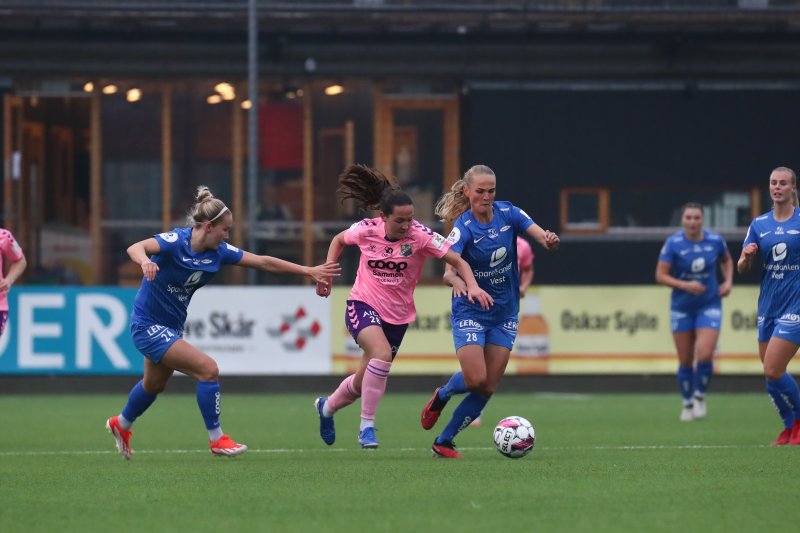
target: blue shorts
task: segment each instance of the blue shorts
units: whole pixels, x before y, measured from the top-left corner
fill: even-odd
[[[146,358],[157,364],[160,362],[166,352],[178,339],[182,338],[182,332],[162,325],[145,325],[132,322],[130,328],[132,339],[135,346]]]
[[[721,327],[722,317],[722,311],[721,306],[718,302],[714,302],[692,311],[671,310],[671,323],[672,333],[678,333],[692,331],[699,329],[711,329],[719,331]]]
[[[791,342],[800,345],[800,314],[788,313],[777,319],[758,316],[758,342],[767,342],[773,337],[780,338]]]
[[[363,329],[370,326],[376,326],[381,327],[390,346],[392,361],[396,356],[408,326],[408,324],[397,325],[388,323],[382,320],[377,312],[369,305],[361,301],[347,300],[347,306],[345,316],[345,325],[354,340],[357,342],[358,336]]]
[[[516,315],[498,323],[484,323],[474,319],[458,319],[451,317],[452,332],[456,351],[466,345],[478,345],[483,348],[487,343],[501,346],[511,350],[517,334],[518,326],[518,319]]]

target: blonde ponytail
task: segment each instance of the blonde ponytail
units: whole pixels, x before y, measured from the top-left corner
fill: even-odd
[[[489,167],[485,165],[475,165],[466,171],[462,179],[455,182],[449,192],[443,194],[437,203],[435,209],[435,214],[444,222],[451,223],[470,208],[469,198],[464,193],[465,186],[471,185],[474,177],[478,175],[482,175],[495,176],[494,171]]]

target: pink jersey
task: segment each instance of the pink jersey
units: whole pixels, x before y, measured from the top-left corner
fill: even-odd
[[[22,250],[10,232],[4,229],[0,229],[0,279],[3,279],[3,264],[4,260],[14,263],[20,260],[23,255]],[[7,292],[0,292],[0,311],[8,311],[9,307],[8,308]]]
[[[535,257],[531,247],[527,240],[519,236],[517,238],[518,269],[521,272],[527,267],[531,266]]]
[[[414,321],[416,316],[413,293],[420,278],[423,265],[427,257],[442,258],[451,247],[444,237],[413,220],[406,238],[393,242],[386,239],[384,223],[381,217],[363,220],[352,225],[344,234],[345,243],[349,245],[358,245],[361,251],[360,262],[355,282],[349,296],[350,299],[364,302],[374,308],[385,322],[397,325],[406,324]]]

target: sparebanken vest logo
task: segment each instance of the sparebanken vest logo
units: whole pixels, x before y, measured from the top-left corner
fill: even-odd
[[[271,338],[278,338],[284,347],[290,351],[299,351],[303,349],[307,343],[308,339],[316,337],[321,332],[321,327],[318,321],[309,317],[303,307],[298,307],[296,311],[293,315],[281,315],[280,325],[276,328],[268,327],[267,332]]]

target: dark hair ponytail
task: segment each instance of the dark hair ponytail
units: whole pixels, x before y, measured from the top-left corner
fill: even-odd
[[[356,164],[346,168],[339,177],[339,185],[337,192],[342,200],[351,198],[356,200],[361,208],[365,210],[379,210],[388,215],[393,212],[394,207],[402,205],[413,205],[413,201],[406,193],[402,191],[397,183],[377,170],[362,164]]]

